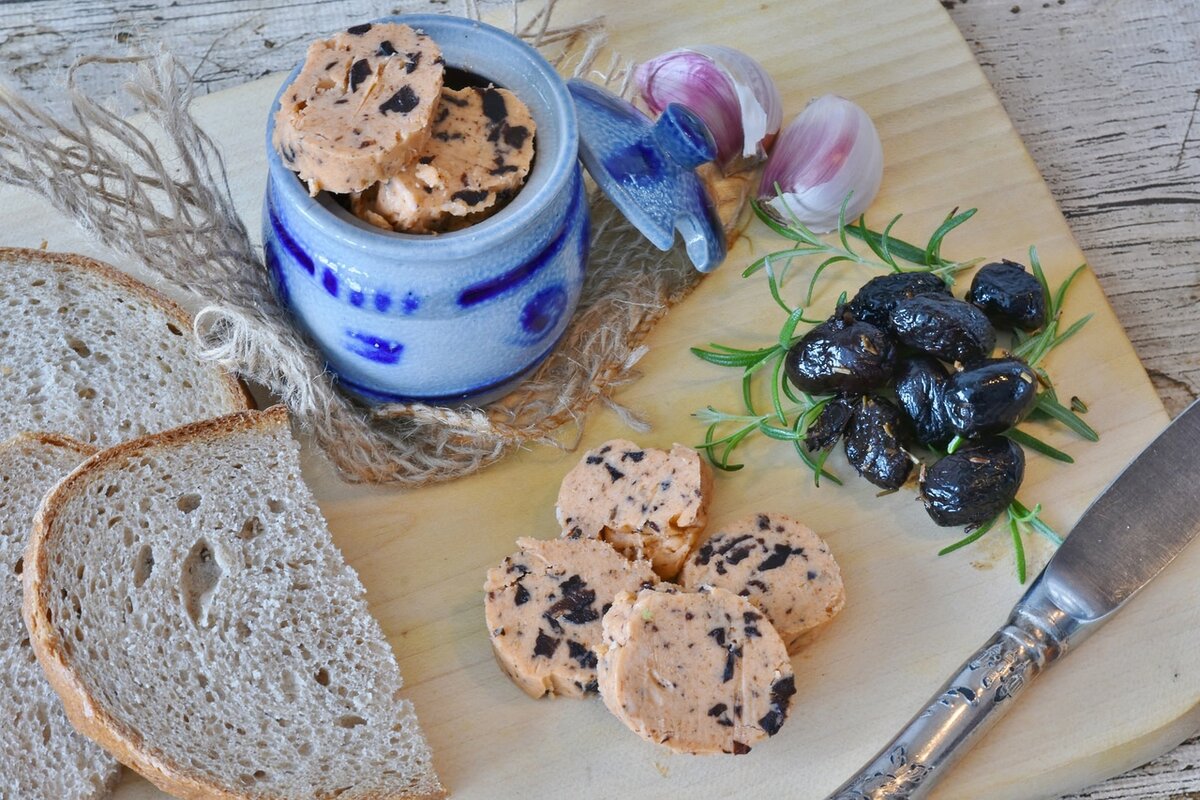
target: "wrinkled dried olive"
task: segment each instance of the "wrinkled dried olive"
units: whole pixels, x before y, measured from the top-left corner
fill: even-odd
[[[898,404],[913,431],[916,441],[925,444],[935,444],[947,442],[954,435],[947,421],[943,405],[944,388],[947,380],[947,372],[940,362],[930,356],[914,356],[900,361],[897,368],[894,386]]]
[[[1014,426],[1028,415],[1036,401],[1037,379],[1033,370],[1017,357],[986,360],[968,369],[950,376],[944,388],[943,405],[947,422],[957,435],[974,438],[998,434]]]
[[[920,351],[950,362],[972,363],[988,356],[995,345],[996,335],[994,328],[979,308],[950,296],[938,295],[923,295],[899,301],[890,316],[890,329],[902,343]]]
[[[1036,277],[1026,271],[1023,265],[1008,260],[983,266],[976,274],[966,297],[967,301],[979,307],[997,327],[1009,329],[1015,327],[1030,331],[1038,329],[1046,323],[1047,309],[1044,291]]]
[[[1015,497],[1024,475],[1024,454],[1020,446],[1004,437],[992,437],[943,457],[927,469],[922,477],[920,491],[929,515],[938,526],[979,525],[991,519],[1004,510]]]
[[[786,375],[800,391],[823,394],[839,392],[857,394],[886,384],[892,375],[896,360],[895,342],[887,333],[868,323],[858,322],[840,309],[832,318],[809,331],[789,349],[785,361]]]
[[[903,446],[905,435],[904,422],[898,409],[885,399],[873,396],[865,396],[859,401],[845,438],[845,452],[849,462],[863,478],[884,489],[897,489],[905,483],[913,466],[913,459]]]
[[[825,405],[815,421],[808,427],[805,439],[805,445],[810,452],[824,450],[833,446],[843,434],[850,423],[857,404],[855,400],[836,396]]]
[[[847,309],[857,320],[866,322],[886,330],[891,312],[899,301],[922,295],[938,294],[950,296],[950,290],[942,279],[928,272],[905,272],[887,274],[873,278],[864,285],[847,305]]]

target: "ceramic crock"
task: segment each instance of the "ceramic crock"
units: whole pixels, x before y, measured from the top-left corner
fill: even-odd
[[[305,186],[283,163],[271,145],[277,96],[266,129],[269,172],[263,215],[264,252],[278,298],[319,348],[343,386],[370,401],[482,402],[501,395],[548,354],[564,330],[580,296],[588,244],[588,210],[578,160],[576,112],[562,79],[536,50],[499,29],[459,17],[420,14],[386,18],[424,31],[440,46],[448,67],[457,67],[513,91],[528,106],[537,128],[535,162],[525,185],[509,205],[490,218],[460,231],[435,235],[412,235],[385,231],[357,219],[328,194],[310,197]]]
[[[310,197],[301,181],[283,163],[272,146],[273,122],[280,96],[301,69],[294,70],[272,105],[266,134],[269,171],[263,214],[264,252],[278,298],[320,350],[342,386],[370,402],[483,403],[503,395],[550,353],[566,328],[582,289],[589,242],[588,212],[579,159],[618,208],[662,251],[671,247],[677,231],[682,234],[690,257],[700,271],[709,271],[724,259],[725,245],[720,222],[694,168],[716,156],[713,141],[700,118],[681,106],[669,105],[655,124],[627,102],[583,80],[564,81],[536,50],[502,30],[460,17],[414,13],[378,20],[407,24],[428,34],[441,48],[446,64],[512,91],[528,106],[536,125],[535,162],[524,187],[505,208],[482,222],[449,234],[413,235],[385,231],[358,220],[328,193]]]

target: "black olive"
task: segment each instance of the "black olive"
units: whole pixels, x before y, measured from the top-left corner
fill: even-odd
[[[786,375],[800,391],[821,394],[840,392],[855,394],[886,385],[892,375],[896,360],[896,348],[893,339],[885,332],[870,324],[856,321],[840,308],[838,313],[806,334],[789,349],[785,359]]]
[[[904,272],[883,275],[873,278],[863,285],[847,306],[847,310],[858,320],[886,329],[891,312],[899,301],[921,295],[939,294],[950,295],[950,290],[942,279],[928,272]]]
[[[1034,275],[1026,272],[1023,265],[1007,260],[997,263],[986,264],[976,273],[966,299],[983,310],[991,321],[998,327],[1010,329],[1015,327],[1030,331],[1040,328],[1047,322],[1047,311],[1046,298],[1042,287]]]
[[[935,444],[947,442],[954,434],[947,421],[943,405],[944,388],[947,380],[947,372],[940,362],[930,356],[914,356],[900,361],[897,368],[894,386],[899,407],[906,417],[917,442],[924,444]]]
[[[824,450],[833,446],[844,433],[852,418],[856,404],[855,400],[837,396],[826,404],[814,422],[808,427],[805,439],[805,445],[810,452]]]
[[[893,310],[890,319],[890,329],[902,343],[920,351],[950,362],[972,363],[988,356],[995,345],[996,335],[994,328],[980,309],[961,300],[946,295],[924,295],[899,301]]]
[[[1003,511],[1014,499],[1024,476],[1024,454],[1019,445],[1004,437],[993,437],[976,444],[965,447],[937,461],[924,472],[921,481],[921,495],[930,518],[939,526],[958,526],[981,525]]]
[[[976,438],[998,434],[1014,426],[1028,415],[1036,402],[1037,378],[1033,370],[1022,360],[1010,357],[986,360],[950,377],[944,387],[943,402],[945,418],[955,434],[963,437]]]
[[[913,466],[913,459],[903,446],[905,432],[903,419],[898,409],[885,399],[873,396],[865,396],[859,401],[845,438],[845,452],[848,460],[860,475],[875,485],[885,489],[897,489],[905,483]]]

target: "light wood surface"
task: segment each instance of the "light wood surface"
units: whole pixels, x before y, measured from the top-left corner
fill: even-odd
[[[485,568],[509,550],[516,535],[552,535],[554,488],[574,458],[543,450],[526,453],[469,481],[408,493],[343,487],[314,460],[309,472],[337,539],[360,572],[394,646],[448,782],[463,796],[514,796],[502,783],[536,775],[584,795],[614,778],[633,796],[714,795],[747,782],[816,798],[860,764],[997,623],[1018,592],[1003,541],[941,561],[932,556],[946,535],[933,529],[909,495],[876,500],[865,484],[814,492],[786,453],[762,443],[749,449],[750,469],[718,483],[717,518],[760,508],[800,513],[829,538],[847,573],[850,608],[829,634],[796,660],[802,686],[796,717],[776,739],[739,761],[674,758],[631,737],[595,703],[532,703],[510,686],[489,659],[478,590]],[[934,4],[859,3],[882,32],[878,40],[862,33],[865,14],[826,2],[807,9],[806,32],[776,31],[756,51],[780,81],[792,112],[811,94],[830,90],[856,97],[876,118],[890,155],[884,192],[872,214],[905,210],[910,232],[924,232],[950,204],[979,205],[981,218],[949,245],[957,255],[1019,255],[1025,243],[1036,243],[1059,278],[1082,258],[1002,112],[955,31]],[[1178,565],[1061,671],[1051,674],[946,785],[942,797],[1029,797],[1070,788],[1137,763],[1193,730],[1197,677],[1187,669],[1196,654],[1196,614],[1186,600],[1200,557]],[[1106,433],[1101,445],[1087,446],[1065,435],[1052,438],[1081,459],[1072,469],[1032,459],[1026,499],[1047,502],[1050,521],[1065,529],[1095,492],[1165,419],[1096,287],[1091,282],[1074,295],[1068,315],[1095,307],[1102,317],[1049,364],[1064,388],[1092,403],[1091,421]],[[774,334],[764,287],[725,269],[709,280],[654,333],[643,379],[619,398],[649,413],[657,427],[645,443],[695,442],[700,428],[685,413],[710,402],[733,407],[735,394],[728,375],[690,360],[685,348],[711,340],[754,343]],[[234,192],[253,222],[262,184],[261,137],[244,119],[263,116],[272,87],[259,84],[202,103],[197,114],[233,155]],[[700,39],[701,16],[683,20],[657,9],[639,16],[640,29],[613,34],[620,50],[639,57]],[[4,242],[79,248],[79,240],[22,204]],[[751,14],[722,22],[720,42],[762,41],[762,16]],[[881,48],[886,37],[926,42],[930,51],[920,60]],[[600,413],[589,421],[588,442],[623,432],[614,418]],[[776,242],[756,228],[757,236],[730,255],[733,266]],[[130,781],[121,797],[151,796]],[[1132,648],[1147,654],[1133,665],[1123,656]],[[822,57],[832,46],[845,49],[841,60]]]
[[[1113,0],[946,0],[945,4],[991,80],[1136,347],[1170,413],[1175,414],[1197,397],[1200,377],[1200,181],[1200,3],[1163,0],[1120,2]],[[1178,793],[1165,787],[1160,796]],[[1200,789],[1200,779],[1189,788]]]

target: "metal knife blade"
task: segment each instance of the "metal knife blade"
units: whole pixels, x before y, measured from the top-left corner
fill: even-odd
[[[1090,635],[1141,588],[1156,576],[1200,531],[1200,403],[1195,402],[1172,422],[1094,501],[1010,615],[1008,621],[947,681],[921,712],[856,775],[840,787],[828,800],[918,800],[925,797],[943,773],[1011,707],[1015,698],[1043,671]]]
[[[1111,613],[1162,570],[1200,531],[1200,448],[1200,405],[1193,404],[1163,431],[1092,503],[1047,565],[1042,581],[1058,606],[1081,621],[1097,619]]]

